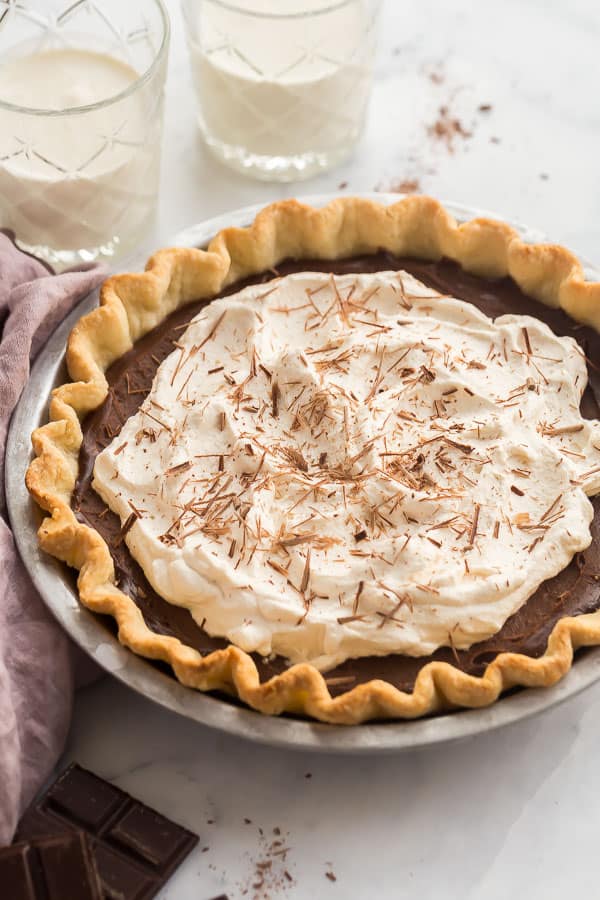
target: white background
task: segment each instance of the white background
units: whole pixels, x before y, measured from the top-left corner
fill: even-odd
[[[272,750],[223,736],[168,713],[107,678],[78,694],[68,754],[201,834],[200,847],[172,879],[160,900],[207,900],[224,891],[232,898],[358,898],[430,898],[503,900],[507,897],[550,898],[597,896],[597,858],[600,829],[600,685],[561,707],[523,724],[458,744],[386,758],[336,758]],[[600,262],[600,6],[592,0],[386,0],[368,131],[352,160],[341,169],[298,186],[269,186],[234,175],[209,158],[197,135],[193,96],[178,4],[168,0],[173,23],[160,210],[156,228],[142,249],[153,250],[186,225],[249,203],[322,191],[389,189],[406,179],[417,179],[424,191],[445,199],[486,208],[536,227],[591,258]],[[455,140],[453,153],[427,133],[443,104],[473,136]],[[275,861],[263,889],[256,889],[255,864],[263,859],[277,827],[290,848],[286,861]],[[480,104],[493,104],[489,112],[478,111]]]

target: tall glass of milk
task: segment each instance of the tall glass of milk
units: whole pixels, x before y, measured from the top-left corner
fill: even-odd
[[[309,177],[342,161],[350,152],[363,128],[371,86],[376,26],[381,0],[182,0],[193,76],[199,105],[199,124],[207,144],[218,157],[236,169],[265,180],[289,181]]]
[[[13,230],[19,245],[59,267],[98,258],[111,257],[138,242],[153,220],[158,189],[164,86],[168,53],[169,21],[162,0],[21,0],[7,5],[0,3],[0,226]]]

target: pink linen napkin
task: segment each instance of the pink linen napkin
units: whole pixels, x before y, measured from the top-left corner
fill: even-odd
[[[98,265],[86,265],[59,275],[52,274],[42,263],[18,250],[6,234],[0,232],[0,846],[10,843],[20,814],[48,775],[62,750],[70,719],[73,688],[72,644],[42,603],[19,557],[7,517],[4,481],[5,447],[10,418],[29,375],[30,364],[57,325],[78,301],[102,281],[106,271]]]

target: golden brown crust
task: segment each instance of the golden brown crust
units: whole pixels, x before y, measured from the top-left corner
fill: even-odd
[[[510,226],[488,219],[476,219],[460,225],[432,197],[412,196],[386,207],[361,198],[340,198],[318,210],[290,199],[264,208],[250,228],[226,228],[212,240],[207,251],[183,248],[161,250],[150,259],[144,273],[113,276],[103,284],[99,307],[81,319],[69,337],[66,362],[73,382],[57,388],[51,397],[50,421],[32,434],[35,456],[26,475],[27,488],[48,515],[38,530],[42,549],[79,570],[78,587],[82,603],[92,610],[115,617],[120,641],[139,655],[169,663],[182,684],[201,690],[221,689],[236,695],[251,707],[267,714],[302,713],[328,723],[355,724],[373,719],[414,718],[451,707],[482,707],[495,701],[505,689],[518,685],[534,687],[554,685],[569,669],[577,647],[600,644],[600,612],[560,620],[552,631],[545,654],[537,659],[514,653],[500,653],[480,677],[469,675],[447,663],[430,662],[419,673],[412,693],[404,693],[385,681],[373,680],[332,699],[323,676],[310,664],[299,664],[261,684],[252,657],[233,645],[204,657],[177,639],[150,632],[135,602],[115,586],[113,561],[106,543],[96,531],[78,522],[69,504],[77,476],[82,416],[101,405],[108,391],[104,373],[110,364],[175,309],[192,300],[215,295],[226,285],[275,266],[285,258],[338,258],[385,249],[395,254],[435,259],[446,255],[473,273],[497,277],[510,275],[525,293],[549,305],[561,307],[574,318],[600,331],[600,283],[586,282],[580,263],[568,250],[558,246],[525,244]]]

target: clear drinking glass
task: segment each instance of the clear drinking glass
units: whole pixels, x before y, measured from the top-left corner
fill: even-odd
[[[198,99],[200,128],[208,145],[218,157],[237,170],[264,180],[288,181],[305,178],[337,164],[347,156],[362,131],[371,87],[376,26],[381,0],[182,0],[192,70]]]
[[[164,86],[168,54],[169,20],[162,0],[23,0],[0,4],[0,225],[13,229],[20,245],[58,266],[114,255],[138,242],[153,220],[157,198],[162,128]]]

